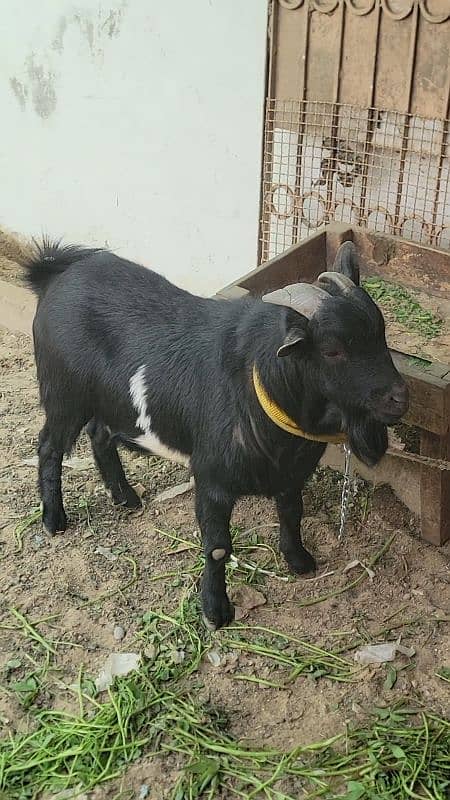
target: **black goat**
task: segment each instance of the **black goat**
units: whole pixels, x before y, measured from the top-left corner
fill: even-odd
[[[225,564],[232,548],[228,523],[237,498],[246,494],[275,497],[280,523],[280,548],[291,570],[303,574],[315,569],[314,559],[301,544],[302,488],[320,460],[327,442],[346,435],[353,452],[371,466],[383,456],[387,446],[387,425],[396,422],[407,409],[407,390],[387,351],[382,315],[369,296],[349,279],[358,277],[353,245],[345,243],[336,262],[340,272],[323,273],[316,286],[297,284],[259,299],[251,297],[230,302],[196,297],[174,286],[158,274],[104,251],[44,243],[28,267],[28,282],[39,297],[33,328],[40,397],[47,417],[39,440],[39,477],[44,526],[51,535],[67,527],[61,492],[62,455],[69,452],[86,424],[97,465],[115,503],[135,508],[141,501],[127,481],[116,449],[119,442],[190,464],[196,484],[196,511],[203,538],[206,563],[201,587],[204,617],[215,629],[232,621],[233,610],[226,593]]]

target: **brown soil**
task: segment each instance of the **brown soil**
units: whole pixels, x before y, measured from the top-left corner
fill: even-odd
[[[19,264],[22,261],[29,255],[32,250],[32,243],[19,234],[0,227],[0,280],[11,282],[22,283],[22,275],[23,271]]]
[[[409,669],[401,670],[394,690],[384,689],[385,667],[365,670],[357,684],[341,684],[300,678],[288,689],[261,688],[235,679],[234,673],[255,671],[270,678],[274,666],[242,655],[229,672],[205,662],[199,673],[205,695],[228,712],[233,736],[245,741],[288,748],[342,731],[347,720],[364,720],[372,707],[408,696],[440,711],[448,710],[447,685],[434,674],[449,660],[449,635],[444,621],[450,606],[449,547],[437,549],[420,541],[412,518],[385,487],[374,492],[362,485],[342,545],[336,539],[339,487],[336,475],[324,470],[310,483],[305,500],[304,534],[307,545],[319,560],[319,574],[334,573],[316,581],[293,579],[286,583],[268,576],[260,587],[268,602],[250,613],[249,622],[266,625],[333,647],[343,631],[365,632],[370,641],[392,616],[392,624],[415,621],[379,638],[391,640],[401,632],[405,643],[417,649]],[[22,463],[34,456],[42,415],[39,409],[30,339],[0,330],[0,623],[12,625],[11,606],[34,620],[58,612],[61,616],[43,630],[59,642],[55,669],[49,673],[47,690],[37,701],[72,708],[71,695],[61,687],[75,682],[80,665],[94,677],[111,650],[133,650],[133,638],[144,612],[150,608],[173,609],[180,592],[179,581],[148,581],[155,574],[178,569],[180,578],[193,557],[188,551],[168,555],[168,543],[158,530],[177,531],[187,539],[197,530],[191,493],[157,505],[151,501],[157,491],[186,479],[183,470],[156,459],[126,454],[124,458],[129,479],[144,492],[144,513],[132,515],[114,509],[94,468],[85,462],[64,470],[65,501],[71,524],[66,534],[47,539],[38,522],[25,531],[21,551],[13,535],[18,521],[38,506],[35,467]],[[151,786],[150,800],[168,798],[180,765],[175,757],[155,758],[144,756],[113,786],[99,788],[88,795],[93,800],[108,800],[123,788],[136,797],[143,782]],[[0,736],[26,729],[28,716],[8,687],[7,661],[35,654],[31,642],[16,630],[4,629],[0,631]],[[393,530],[398,534],[376,568],[373,583],[368,579],[338,597],[301,609],[298,602],[344,585],[343,567],[355,558],[367,564]],[[245,498],[236,508],[233,522],[246,530],[260,525],[265,540],[276,548],[276,516],[271,502]],[[125,556],[136,559],[140,576],[134,587],[80,611],[82,603],[122,586],[130,579],[131,567]],[[122,551],[123,556],[112,562],[96,551],[98,546]],[[127,635],[119,645],[113,639],[114,625],[122,625]],[[84,438],[78,445],[76,455],[84,459],[91,457]],[[398,666],[407,665],[407,659],[399,656]]]

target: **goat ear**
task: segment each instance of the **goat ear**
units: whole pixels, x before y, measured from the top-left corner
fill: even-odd
[[[277,357],[283,357],[292,354],[293,352],[300,353],[305,345],[306,333],[306,329],[300,327],[300,326],[296,326],[289,329],[286,334],[285,339],[277,351]]]

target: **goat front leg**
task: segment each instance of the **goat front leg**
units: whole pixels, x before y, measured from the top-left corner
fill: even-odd
[[[214,630],[229,624],[234,618],[234,609],[227,596],[225,572],[226,563],[232,551],[230,531],[230,519],[235,500],[221,490],[203,483],[196,478],[196,513],[201,532],[205,557],[205,566],[201,586],[201,596],[203,616],[205,623],[209,629]]]
[[[298,574],[305,574],[316,570],[316,564],[314,559],[308,551],[303,547],[301,537],[301,521],[303,513],[303,504],[300,490],[283,492],[275,497],[280,525],[280,535],[279,542],[280,549],[291,571]]]

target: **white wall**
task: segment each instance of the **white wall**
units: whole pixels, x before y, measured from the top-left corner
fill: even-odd
[[[0,23],[0,197],[0,224],[28,235],[48,234],[81,243],[108,245],[122,255],[139,260],[193,291],[209,294],[253,267],[256,263],[265,48],[266,0],[111,0],[107,3],[96,0],[16,0],[2,4]]]

